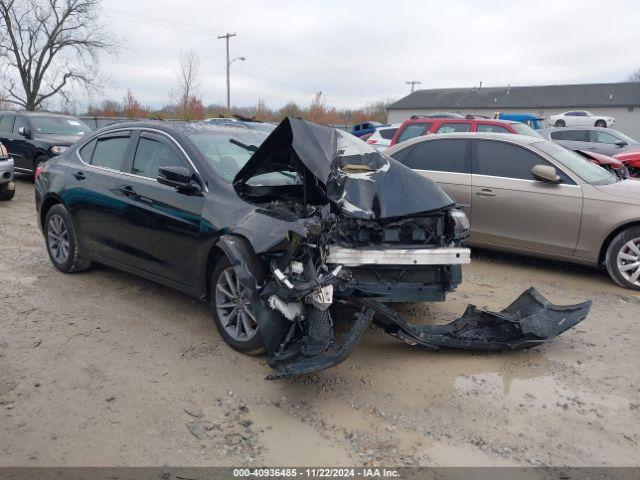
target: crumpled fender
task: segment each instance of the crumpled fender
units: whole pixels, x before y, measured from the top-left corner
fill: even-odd
[[[233,235],[224,235],[218,240],[217,245],[224,253],[235,268],[238,280],[246,289],[250,301],[254,307],[254,312],[265,347],[271,355],[275,352],[286,333],[288,322],[284,321],[280,313],[266,306],[260,296],[260,291],[265,282],[268,270],[264,262],[253,250],[247,239]]]
[[[548,301],[534,288],[530,288],[518,297],[511,305],[499,312],[484,311],[470,304],[462,316],[449,324],[441,325],[416,325],[408,323],[388,307],[372,299],[360,300],[379,314],[376,322],[388,333],[410,344],[423,346],[432,349],[446,348],[480,350],[516,350],[535,346],[552,339],[574,326],[586,318],[592,305],[591,301],[569,306],[557,306]]]

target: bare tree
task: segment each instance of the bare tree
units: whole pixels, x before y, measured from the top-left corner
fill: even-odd
[[[178,105],[180,110],[180,114],[183,119],[188,120],[193,116],[190,107],[196,100],[200,71],[200,62],[199,58],[194,51],[180,53],[179,60],[179,66],[177,72],[178,83],[177,98]]]
[[[102,51],[115,49],[115,43],[99,19],[100,0],[0,0],[0,64],[3,68],[3,77],[0,92],[5,101],[29,110],[35,110],[56,95],[62,96],[65,101],[69,100],[69,88],[74,84],[86,87],[96,86],[98,53]]]
[[[632,72],[628,77],[628,81],[633,82],[640,82],[640,68]]]

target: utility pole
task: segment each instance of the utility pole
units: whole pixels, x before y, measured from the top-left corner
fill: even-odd
[[[230,67],[231,61],[230,63],[229,46],[229,38],[236,36],[236,33],[227,33],[224,35],[218,36],[217,39],[226,39],[226,72],[227,94],[227,110],[230,110]]]
[[[412,80],[413,81],[407,81],[406,84],[411,85],[411,93],[415,92],[414,91],[415,85],[420,85],[421,83],[420,81],[416,81]]]

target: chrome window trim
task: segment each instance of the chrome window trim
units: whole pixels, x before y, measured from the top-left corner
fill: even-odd
[[[523,179],[508,177],[495,176],[491,175],[473,174],[474,177],[492,178],[499,179],[506,179],[511,181],[515,181],[532,183],[536,183],[555,186],[558,187],[562,187],[581,188],[580,185],[572,185],[560,183],[558,184],[554,184],[542,182],[537,180]]]
[[[125,127],[106,131],[92,137],[77,146],[75,154],[81,162],[88,167],[109,172],[146,180],[160,184],[157,180],[144,176],[112,169],[111,168],[90,164],[84,161],[80,154],[80,150],[86,145],[92,141],[99,138],[103,135],[107,135],[113,133],[138,130],[139,131],[147,131],[160,134],[170,139],[178,148],[180,150],[202,182],[204,188],[204,192],[208,192],[209,190],[204,179],[189,156],[181,145],[169,134],[161,130],[147,127]]]

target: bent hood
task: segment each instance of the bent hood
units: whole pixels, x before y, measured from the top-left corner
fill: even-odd
[[[238,173],[233,182],[236,188],[244,184],[254,176],[272,172],[294,170],[297,160],[320,182],[325,197],[339,206],[345,215],[361,218],[379,219],[404,216],[441,210],[452,207],[456,204],[439,186],[377,150],[349,133],[327,126],[314,124],[304,120],[288,117],[277,126]]]

